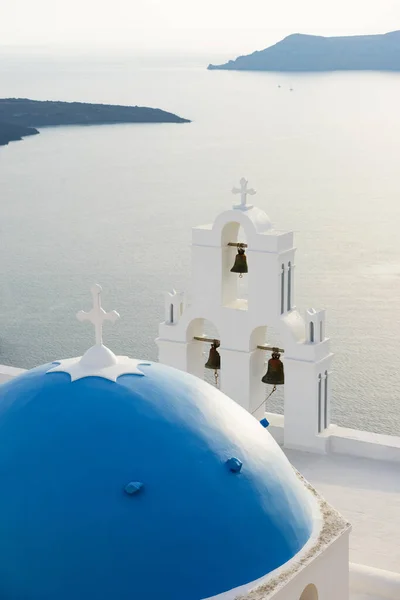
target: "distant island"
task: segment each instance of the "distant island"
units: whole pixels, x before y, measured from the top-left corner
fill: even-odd
[[[11,124],[6,122],[0,122],[0,146],[5,145],[12,141],[17,141],[22,140],[22,138],[26,136],[38,134],[40,132],[34,128]]]
[[[293,34],[272,46],[245,56],[241,56],[222,65],[209,65],[208,69],[260,71],[301,72],[317,72],[341,70],[361,70],[400,71],[400,31],[395,31],[386,34],[336,37],[327,37],[299,34]]]
[[[0,145],[4,145],[11,141],[19,140],[28,135],[38,134],[36,127],[44,127],[66,125],[91,125],[125,123],[187,123],[191,121],[159,109],[135,106],[125,106],[74,102],[40,101],[25,99],[8,98],[10,99],[0,99]]]

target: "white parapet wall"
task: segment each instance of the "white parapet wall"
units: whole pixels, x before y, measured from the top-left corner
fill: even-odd
[[[331,453],[392,462],[400,462],[400,437],[374,433],[341,427],[334,425],[330,425],[328,429],[319,435],[327,441],[325,453]],[[266,417],[270,424],[268,430],[280,446],[284,446],[284,416],[273,413],[266,413]]]
[[[0,384],[4,383],[9,380],[22,374],[26,371],[25,369],[17,368],[4,365],[0,365]]]
[[[350,589],[353,594],[358,594],[363,597],[373,599],[378,598],[384,600],[400,600],[400,574],[361,565],[350,563]]]
[[[400,462],[400,437],[374,433],[333,426],[330,436],[330,451],[334,453],[361,457],[371,459]]]

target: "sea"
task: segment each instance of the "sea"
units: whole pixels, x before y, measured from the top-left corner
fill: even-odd
[[[25,97],[41,100],[79,101],[160,107],[193,121],[188,124],[139,124],[45,128],[39,134],[0,148],[0,363],[27,368],[84,352],[94,341],[91,325],[78,323],[75,313],[91,306],[90,286],[96,282],[103,286],[103,306],[120,312],[120,322],[104,327],[104,341],[114,352],[145,359],[158,359],[154,340],[164,313],[164,290],[190,290],[190,247],[192,226],[208,223],[232,204],[231,188],[244,176],[258,192],[251,200],[267,212],[277,229],[295,230],[296,260],[295,304],[301,313],[310,307],[327,308],[327,331],[334,354],[332,420],[339,425],[400,436],[400,74],[369,72],[297,74],[206,71],[208,62],[222,62],[229,57],[184,55],[55,55],[4,52],[0,56],[0,97]],[[282,392],[269,400],[268,410],[282,411]],[[266,342],[280,343],[275,332],[270,331]]]

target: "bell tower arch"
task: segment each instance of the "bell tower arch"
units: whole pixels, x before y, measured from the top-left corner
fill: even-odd
[[[318,331],[318,342],[311,342],[306,332],[306,323],[296,310],[294,277],[295,267],[295,252],[293,232],[276,230],[265,212],[247,202],[248,196],[256,193],[242,177],[239,188],[232,189],[233,194],[240,194],[240,203],[218,215],[213,223],[196,227],[192,231],[192,260],[191,303],[186,305],[180,296],[174,301],[178,306],[184,305],[183,311],[174,311],[174,319],[170,318],[171,295],[166,296],[166,319],[160,326],[157,340],[160,361],[203,378],[204,362],[204,343],[200,340],[204,333],[198,325],[206,319],[214,324],[219,333],[221,365],[219,383],[221,390],[257,417],[262,418],[265,408],[263,401],[268,393],[261,380],[265,372],[266,353],[258,347],[267,344],[269,326],[280,333],[284,350],[285,376],[285,420],[289,422],[284,443],[293,447],[313,447],[314,440],[309,440],[311,428],[303,424],[302,412],[312,415],[315,436],[320,434],[318,422],[318,382],[319,367],[309,373],[310,364],[321,360],[325,351],[325,340],[320,340],[320,332],[324,331],[324,312],[318,313],[318,318],[313,316],[315,337]],[[240,298],[238,292],[239,274],[231,272],[239,246],[244,248],[248,263],[248,273],[242,274],[247,284],[247,298]],[[329,427],[329,400],[326,407],[323,402],[324,416],[319,422]],[[329,371],[330,360],[321,364],[322,374]],[[301,404],[306,394],[308,410]]]

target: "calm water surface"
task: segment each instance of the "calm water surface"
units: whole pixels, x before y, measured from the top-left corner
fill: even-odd
[[[191,226],[212,221],[219,212],[231,206],[230,187],[244,174],[257,189],[256,203],[267,212],[278,228],[296,230],[296,305],[302,311],[310,306],[328,308],[327,329],[335,354],[333,418],[338,424],[400,435],[400,171],[400,75],[372,73],[286,75],[205,71],[208,60],[68,60],[3,57],[0,61],[0,97],[24,97],[157,106],[193,120],[189,125],[126,125],[43,129],[40,135],[0,148],[0,363],[26,367],[83,352],[92,343],[92,331],[74,318],[77,311],[90,305],[89,287],[95,280],[102,284],[105,308],[121,312],[121,322],[106,328],[105,341],[114,351],[155,360],[157,328],[163,314],[163,290],[189,288]],[[280,396],[269,407],[280,410]]]

